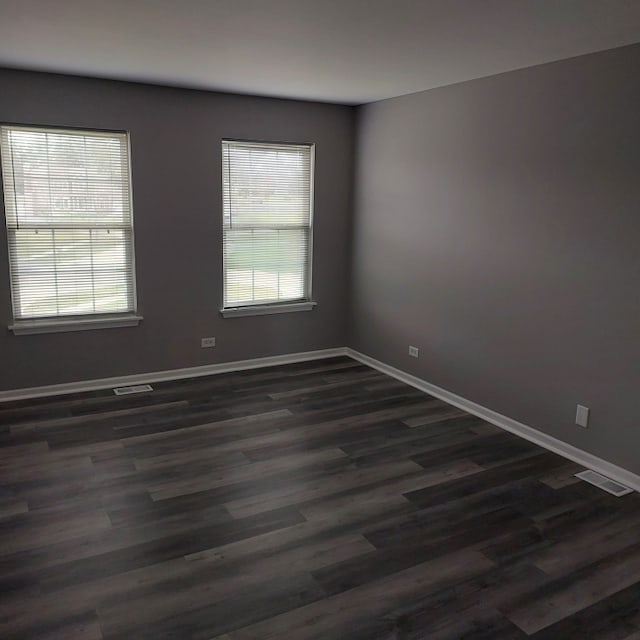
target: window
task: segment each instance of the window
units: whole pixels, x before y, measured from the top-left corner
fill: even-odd
[[[18,323],[22,321],[92,315],[132,314],[135,310],[133,243],[128,137],[126,133],[69,130],[12,126],[1,126],[0,139],[14,319]]]
[[[310,301],[312,227],[313,159],[313,146],[222,141],[223,177],[224,310],[237,309],[249,307]],[[287,310],[293,310],[296,305],[285,305]]]

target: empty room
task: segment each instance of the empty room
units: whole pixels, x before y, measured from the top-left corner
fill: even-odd
[[[0,639],[15,640],[640,640],[640,1],[627,0],[0,0]]]

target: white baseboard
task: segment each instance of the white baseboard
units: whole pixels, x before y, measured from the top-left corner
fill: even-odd
[[[350,348],[341,347],[322,350],[304,352],[155,372],[4,391],[0,391],[0,403],[18,400],[99,390],[122,386],[176,380],[316,360],[345,355],[409,385],[479,417],[486,421],[625,485],[640,492],[640,476],[616,465],[547,434],[444,389]]]
[[[464,398],[451,392],[352,349],[347,348],[345,354],[362,363],[459,408],[505,430],[513,433],[546,449],[586,467],[598,472],[635,490],[640,492],[640,476],[547,434]]]
[[[346,355],[346,347],[335,348],[243,360],[193,367],[83,381],[3,391],[0,391],[0,402],[36,398],[106,389],[123,386],[159,382],[212,375],[232,372],[315,360]]]

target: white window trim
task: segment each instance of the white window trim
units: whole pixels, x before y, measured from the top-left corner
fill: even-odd
[[[275,304],[267,304],[238,307],[230,307],[220,309],[221,315],[225,318],[256,316],[296,312],[312,311],[317,304],[316,302],[308,300],[298,302]]]
[[[130,242],[126,248],[129,258],[132,279],[131,286],[132,309],[118,313],[108,314],[89,313],[78,316],[60,316],[25,318],[15,318],[15,307],[14,278],[11,270],[11,263],[9,263],[9,271],[12,311],[14,315],[13,322],[7,328],[16,335],[22,335],[79,331],[97,329],[137,326],[144,319],[138,312],[137,282],[135,248],[135,229],[133,211],[133,190],[130,135],[128,131],[79,128],[70,129],[69,127],[28,125],[2,122],[2,126],[35,131],[73,131],[90,132],[96,134],[124,133],[126,137],[126,150],[127,156],[131,222],[130,229]],[[4,199],[7,195],[3,193]],[[3,202],[3,207],[7,205]]]
[[[317,304],[314,300],[312,291],[313,281],[313,263],[315,203],[315,167],[316,147],[315,143],[281,143],[270,141],[243,140],[230,138],[223,138],[222,143],[244,142],[268,145],[289,144],[297,144],[310,147],[310,171],[311,175],[310,188],[310,207],[308,244],[308,263],[307,263],[305,288],[307,295],[304,299],[298,300],[279,302],[249,303],[245,305],[224,307],[224,288],[226,280],[226,265],[224,259],[224,243],[223,247],[223,303],[220,309],[220,314],[225,318],[244,317],[285,313],[312,311]],[[222,196],[224,202],[224,186],[222,186]]]
[[[89,315],[80,317],[64,318],[52,318],[14,321],[8,328],[16,335],[27,335],[51,333],[60,333],[80,331],[137,326],[144,318],[137,314],[125,314],[106,316]]]

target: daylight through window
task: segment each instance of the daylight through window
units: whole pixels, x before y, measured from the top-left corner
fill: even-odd
[[[303,301],[310,299],[310,273],[312,234],[313,146],[222,141],[223,177],[224,303],[225,308]]]
[[[2,126],[0,139],[14,317],[16,320],[94,314],[115,314],[135,311],[133,243],[128,136],[122,133]]]

